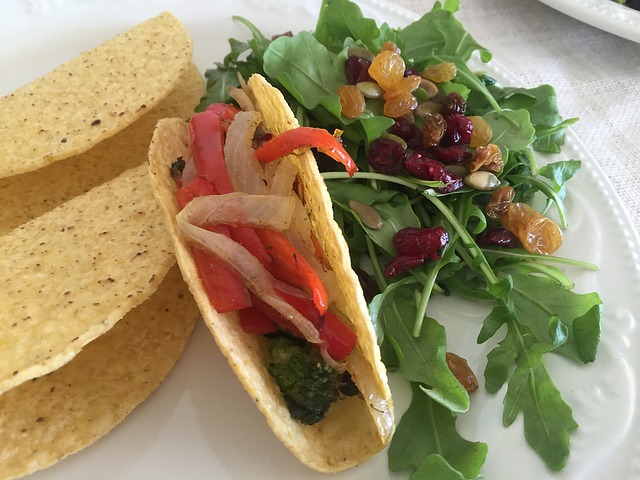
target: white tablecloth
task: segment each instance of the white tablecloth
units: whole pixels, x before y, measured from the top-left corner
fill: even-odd
[[[636,229],[640,232],[640,44],[619,37],[588,25],[534,0],[460,0],[460,9],[456,16],[476,40],[493,53],[494,58],[518,76],[523,86],[531,87],[544,83],[552,84],[557,91],[561,112],[564,118],[579,117],[580,121],[571,127],[600,165],[628,210]],[[393,3],[422,15],[431,8],[432,2],[420,0],[392,0]]]

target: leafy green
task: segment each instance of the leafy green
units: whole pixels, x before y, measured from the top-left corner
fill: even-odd
[[[425,318],[420,335],[416,338],[412,332],[412,325],[407,321],[415,318],[413,312],[417,306],[406,297],[406,290],[392,289],[393,293],[385,292],[380,295],[393,295],[393,300],[384,302],[380,300],[372,302],[371,315],[379,325],[383,325],[385,333],[385,340],[392,343],[399,362],[399,367],[405,377],[412,382],[420,383],[427,395],[453,412],[465,412],[469,407],[469,395],[447,366],[446,358],[446,336],[444,328],[432,318]]]
[[[403,45],[403,55],[417,65],[422,65],[425,60],[435,55],[442,55],[458,57],[467,62],[474,51],[479,51],[483,61],[488,62],[491,58],[491,53],[476,42],[455,18],[454,13],[457,8],[457,1],[453,11],[447,9],[447,3],[443,9],[437,2],[432,10],[416,21],[401,29],[398,33]]]
[[[339,99],[335,92],[338,87],[346,83],[343,62],[339,61],[339,57],[328,50],[308,32],[300,32],[293,37],[283,36],[273,41],[269,49],[264,53],[265,72],[268,76],[278,79],[279,83],[307,109],[312,110],[321,105],[334,115],[339,118],[341,114]]]
[[[488,450],[487,445],[480,442],[471,442],[461,437],[456,430],[456,414],[448,410],[425,393],[422,387],[413,382],[412,387],[412,402],[399,423],[392,443],[389,449],[389,467],[391,471],[414,470],[410,478],[414,480],[428,479],[433,480],[466,479],[478,478]]]
[[[543,354],[554,350],[581,362],[594,362],[600,332],[601,302],[597,294],[580,295],[558,286],[553,280],[537,275],[512,275],[511,287],[501,293],[502,300],[484,321],[477,341],[484,342],[496,334],[503,325],[507,324],[507,334],[489,354],[485,373],[485,386],[489,392],[497,392],[507,381],[508,389],[505,397],[503,421],[506,427],[511,425],[521,410],[524,414],[524,426],[526,439],[551,469],[562,469],[569,452],[569,432],[577,427],[570,409],[553,383],[543,363]]]
[[[380,38],[381,32],[374,20],[365,18],[360,9],[356,4],[346,0],[330,0],[323,2],[320,10],[316,28],[314,32],[315,38],[329,50],[335,53],[341,52],[347,39],[357,40],[372,51],[379,51],[382,44]]]

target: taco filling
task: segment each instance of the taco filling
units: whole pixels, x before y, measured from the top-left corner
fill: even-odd
[[[346,369],[347,359],[357,342],[357,336],[332,308],[332,297],[337,287],[333,273],[323,259],[323,253],[311,228],[297,180],[298,168],[285,156],[300,148],[315,147],[342,163],[351,174],[357,169],[337,138],[324,130],[301,127],[274,136],[261,125],[261,114],[255,110],[243,111],[228,104],[213,104],[205,111],[193,115],[190,120],[191,155],[186,159],[180,158],[170,166],[177,184],[176,199],[180,210],[176,223],[189,244],[200,277],[212,306],[220,313],[237,312],[241,327],[245,332],[264,335],[269,339],[267,368],[283,394],[292,417],[309,426],[322,420],[332,403],[342,396],[359,393]]]

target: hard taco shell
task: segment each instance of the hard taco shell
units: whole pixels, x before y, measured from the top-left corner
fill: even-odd
[[[176,185],[170,174],[169,166],[179,157],[188,158],[190,151],[188,126],[179,119],[163,119],[158,124],[149,149],[150,172],[154,192],[167,217],[167,224],[175,244],[175,253],[184,277],[216,342],[232,368],[276,435],[298,459],[311,468],[323,472],[336,472],[358,465],[382,449],[389,441],[393,431],[393,409],[385,368],[381,361],[374,330],[368,316],[366,303],[357,278],[350,266],[348,248],[339,228],[333,219],[330,197],[310,151],[290,157],[299,167],[300,190],[314,230],[334,271],[341,295],[334,300],[336,308],[358,335],[358,343],[348,358],[348,369],[363,395],[359,397],[347,397],[336,402],[322,421],[312,426],[306,426],[291,417],[278,387],[268,372],[264,362],[266,355],[266,339],[259,335],[247,334],[240,327],[236,313],[220,314],[214,310],[201,283],[189,247],[177,228],[175,217],[179,210],[175,197]],[[254,75],[249,79],[248,86],[257,108],[262,113],[264,126],[274,134],[299,126],[281,93],[260,76]]]

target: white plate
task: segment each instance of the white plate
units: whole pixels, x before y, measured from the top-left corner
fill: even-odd
[[[636,42],[640,42],[640,11],[631,8],[620,4],[612,0],[538,0],[551,7],[568,15],[588,24],[605,31]]]
[[[547,360],[548,368],[568,403],[572,406],[580,427],[571,437],[572,452],[565,471],[552,476],[556,479],[640,479],[640,434],[637,428],[637,369],[640,364],[640,336],[636,323],[640,310],[639,243],[622,205],[592,158],[575,138],[570,136],[564,156],[584,161],[584,168],[571,185],[567,203],[571,224],[559,254],[600,264],[600,272],[570,271],[578,292],[598,291],[605,303],[602,345],[595,364],[583,367],[554,356]],[[175,370],[155,394],[101,441],[48,469],[30,476],[30,480],[117,479],[274,479],[327,478],[303,468],[275,438],[231,372],[202,324]],[[313,28],[320,1],[316,0],[236,0],[230,3],[201,0],[164,0],[151,3],[132,0],[85,2],[79,0],[21,1],[3,2],[3,14],[0,20],[0,94],[4,94],[117,33],[168,8],[189,28],[195,42],[195,61],[202,70],[221,60],[228,49],[227,38],[248,39],[249,32],[230,18],[239,14],[253,21],[266,35]],[[481,390],[473,395],[471,411],[459,417],[459,428],[467,439],[487,441],[490,451],[483,472],[490,480],[538,480],[552,475],[524,442],[521,418],[506,430],[501,424],[503,392],[492,396]],[[477,346],[475,339],[486,309],[472,303],[437,299],[431,304],[429,313],[447,324],[451,349],[466,356],[477,373],[482,372],[489,346]],[[414,16],[385,2],[370,0],[361,2],[365,14],[398,27],[407,24]],[[407,478],[389,473],[384,452],[359,468],[332,477],[338,480]],[[392,384],[399,413],[406,407],[406,385],[394,376]],[[492,64],[489,72],[507,84],[517,83],[498,64]]]

